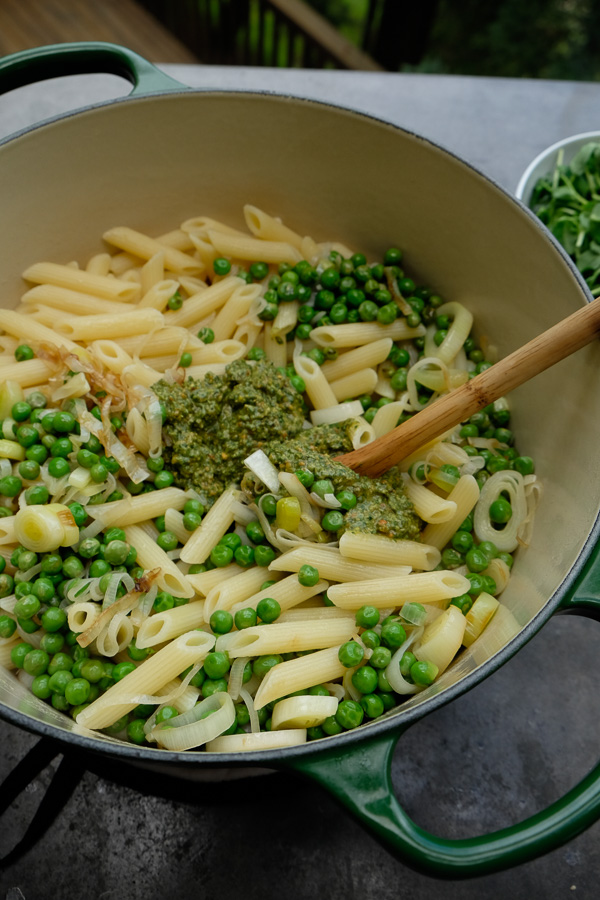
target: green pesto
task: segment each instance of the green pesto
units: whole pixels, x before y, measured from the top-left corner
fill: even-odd
[[[232,482],[240,483],[245,471],[243,461],[249,454],[277,437],[286,440],[301,431],[304,419],[304,406],[302,398],[284,374],[268,361],[262,360],[250,364],[242,359],[227,365],[224,376],[209,374],[202,380],[188,379],[182,384],[169,384],[161,380],[152,387],[166,408],[166,419],[163,428],[166,437],[165,460],[174,476],[175,484],[183,488],[194,488],[213,502]]]
[[[344,490],[352,491],[358,498],[357,506],[345,513],[344,526],[346,531],[379,534],[395,539],[419,540],[421,521],[416,514],[412,504],[405,494],[400,472],[395,467],[379,478],[373,479],[359,475],[330,457],[352,450],[351,435],[354,425],[352,419],[340,425],[321,425],[304,430],[291,440],[270,442],[264,449],[272,462],[281,470],[293,472],[306,467],[317,479],[330,479],[334,486],[334,494]]]
[[[201,381],[187,378],[183,384],[168,384],[162,380],[152,387],[165,406],[166,418],[163,429],[166,438],[164,456],[178,486],[185,488],[193,487],[213,502],[231,483],[239,483],[251,494],[254,488],[254,479],[248,476],[242,461],[255,450],[262,447],[277,468],[292,472],[305,467],[318,479],[331,479],[335,493],[345,490],[352,491],[358,498],[357,506],[345,513],[345,530],[381,534],[396,539],[418,539],[421,523],[404,491],[400,474],[395,468],[377,480],[360,476],[331,458],[352,449],[351,435],[357,424],[355,419],[339,424],[302,428],[305,420],[303,399],[286,376],[265,359],[252,364],[239,360],[228,365],[223,376],[209,374]]]

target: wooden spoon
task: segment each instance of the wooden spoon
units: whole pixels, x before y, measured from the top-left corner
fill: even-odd
[[[428,442],[444,433],[494,401],[594,340],[600,331],[600,297],[577,311],[461,386],[444,395],[395,429],[361,448],[335,458],[361,475],[379,476]]]

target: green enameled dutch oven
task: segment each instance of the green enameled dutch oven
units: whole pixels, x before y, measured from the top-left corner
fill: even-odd
[[[188,90],[124,47],[93,43],[46,47],[0,60],[0,92],[53,76],[101,71],[125,76],[135,87],[126,99],[79,110],[13,136],[0,146],[0,273],[2,302],[13,306],[24,287],[19,274],[34,261],[83,259],[102,248],[101,233],[121,223],[152,234],[166,232],[191,216],[207,214],[243,226],[241,207],[247,202],[261,206],[315,239],[338,239],[369,254],[394,244],[404,247],[414,277],[472,308],[480,331],[493,337],[502,357],[590,300],[585,286],[556,242],[525,207],[468,164],[419,136],[361,114],[323,104],[274,94]],[[433,685],[395,711],[354,731],[282,751],[218,755],[201,752],[171,753],[79,733],[73,723],[26,693],[11,675],[0,684],[0,712],[8,721],[59,742],[64,747],[192,780],[207,778],[208,770],[256,767],[293,770],[315,779],[331,792],[400,860],[431,875],[465,878],[515,865],[555,848],[589,826],[600,816],[600,765],[558,802],[524,822],[490,835],[455,841],[438,838],[414,825],[392,793],[390,766],[397,740],[410,725],[487,677],[522,647],[555,612],[574,612],[600,617],[600,564],[597,553],[600,469],[600,350],[593,344],[515,392],[512,405],[514,426],[545,487],[530,546],[519,551],[509,586],[502,596],[505,613],[496,617],[481,638]],[[579,434],[565,455],[565,434]]]

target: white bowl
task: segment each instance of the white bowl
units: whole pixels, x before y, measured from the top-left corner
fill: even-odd
[[[600,131],[592,131],[571,136],[563,139],[548,147],[534,158],[522,175],[515,192],[518,199],[529,205],[531,194],[536,183],[539,178],[552,172],[557,163],[559,151],[563,151],[563,163],[567,165],[580,149],[586,144],[592,141],[600,141]]]

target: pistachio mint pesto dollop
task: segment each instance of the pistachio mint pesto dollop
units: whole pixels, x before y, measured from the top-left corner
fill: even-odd
[[[179,487],[194,488],[212,502],[232,483],[243,483],[250,489],[250,480],[244,481],[244,459],[257,449],[262,448],[276,467],[283,471],[307,470],[318,480],[330,479],[335,491],[352,491],[357,499],[356,506],[345,513],[345,530],[380,534],[397,539],[418,539],[421,523],[405,493],[399,471],[395,468],[377,480],[361,476],[331,458],[352,449],[351,436],[352,422],[306,428],[304,402],[287,377],[268,361],[262,360],[251,364],[240,359],[228,365],[224,375],[209,374],[201,381],[187,378],[183,384],[171,384],[161,381],[154,385],[154,390],[163,403],[166,411],[164,455]]]
[[[287,440],[300,432],[305,418],[303,400],[286,375],[279,372],[272,363],[263,360],[250,364],[242,359],[228,364],[224,375],[207,374],[203,380],[188,378],[181,384],[170,384],[161,380],[152,387],[164,405],[167,417],[162,430],[166,438],[164,456],[174,475],[176,485],[185,488],[194,488],[212,502],[233,482],[240,482],[244,474],[243,459],[273,439]]]
[[[418,540],[422,524],[404,490],[400,472],[396,467],[377,479],[362,476],[331,458],[353,449],[349,434],[352,426],[351,421],[337,425],[322,425],[306,429],[290,440],[270,442],[264,449],[275,466],[282,471],[296,472],[307,469],[318,480],[331,480],[335,495],[344,490],[352,492],[357,498],[356,506],[346,511],[344,517],[344,527],[345,531],[379,534],[395,539]]]

